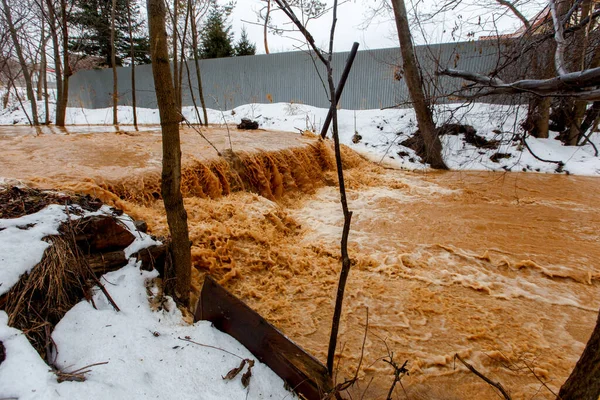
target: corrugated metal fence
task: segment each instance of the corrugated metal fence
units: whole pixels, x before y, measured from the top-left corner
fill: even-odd
[[[229,109],[246,103],[291,102],[307,104],[319,107],[327,107],[328,102],[323,83],[316,71],[326,80],[325,71],[318,60],[314,61],[308,53],[299,51],[273,54],[204,60],[200,62],[205,99],[209,108]],[[341,100],[341,107],[347,109],[369,109],[387,107],[408,102],[408,92],[402,76],[400,51],[398,47],[385,49],[359,51],[356,58]],[[417,46],[416,51],[431,96],[442,96],[459,89],[462,83],[459,79],[435,76],[436,69],[445,66],[484,73],[493,70],[500,58],[496,41],[467,42]],[[102,108],[111,107],[112,73],[110,69],[77,72],[70,80],[69,105],[73,107]],[[136,88],[138,107],[157,108],[151,65],[136,66]],[[118,68],[119,105],[131,105],[131,73],[129,68]],[[333,61],[337,81],[349,53],[343,52],[334,54]],[[183,87],[183,106],[193,105],[186,70],[184,66]],[[194,63],[190,61],[188,65],[192,89],[199,107],[196,75]],[[439,102],[450,102],[447,98],[440,97]],[[502,102],[501,97],[487,101]]]

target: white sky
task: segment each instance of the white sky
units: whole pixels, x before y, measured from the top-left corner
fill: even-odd
[[[481,0],[475,5],[462,2],[454,10],[437,16],[429,23],[424,25],[425,34],[429,43],[445,42],[468,39],[467,33],[474,32],[476,38],[481,35],[491,34],[496,27],[503,33],[512,32],[520,27],[520,22],[504,9],[498,7],[493,0]],[[372,13],[372,8],[378,5],[382,0],[351,0],[339,6],[335,42],[335,51],[348,51],[356,40],[360,45],[360,50],[393,47],[398,46],[395,25],[390,16],[384,15],[375,18],[370,24],[366,23]],[[237,4],[230,18],[237,41],[243,25],[245,26],[250,40],[256,44],[258,54],[264,53],[262,26],[253,25],[252,22],[259,22],[256,12],[265,4],[259,0],[237,0]],[[331,21],[331,14],[327,14],[319,20],[311,21],[308,27],[318,44],[326,49],[329,39],[329,32]],[[299,43],[297,41],[270,33],[268,38],[270,52],[293,51]],[[419,14],[430,13],[442,2],[438,0],[430,0],[405,0],[410,14],[416,3]],[[529,19],[540,10],[544,2],[540,0],[517,0],[517,3],[529,2],[528,6],[520,6]],[[288,22],[280,11],[273,16],[279,25]],[[413,28],[416,43],[424,43],[423,35],[419,35],[419,31]],[[459,29],[452,34],[455,21],[459,21]]]

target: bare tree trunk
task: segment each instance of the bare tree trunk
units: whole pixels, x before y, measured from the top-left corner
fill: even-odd
[[[201,104],[203,111],[204,121],[204,125],[208,127],[208,122],[207,111],[203,92],[201,74],[199,62],[198,51],[198,35],[196,23],[196,17],[195,13],[192,13],[191,20],[192,38],[193,54],[195,66],[198,89]],[[192,0],[187,0],[191,7]],[[189,89],[192,90],[192,88]]]
[[[270,54],[268,44],[268,23],[270,15],[271,7],[271,0],[267,0],[267,8],[266,13],[263,30],[264,42],[265,52],[266,54]]]
[[[330,33],[329,52],[326,58],[321,50],[316,45],[313,37],[297,17],[292,8],[286,0],[274,0],[278,6],[296,26],[327,70],[330,107],[332,118],[332,134],[334,141],[335,156],[340,196],[344,218],[344,223],[340,245],[342,261],[342,268],[337,288],[335,305],[327,357],[327,367],[329,374],[333,376],[333,366],[343,302],[346,283],[351,267],[351,262],[347,247],[352,215],[348,207],[346,195],[338,127],[336,91],[333,75],[332,60],[335,30],[337,19],[337,9],[338,1],[334,0],[332,8],[333,18]]]
[[[178,80],[177,84],[178,90],[176,91],[178,95],[177,102],[179,105],[180,112],[182,112],[182,100],[183,92],[182,88],[183,78],[183,65],[185,61],[185,50],[189,16],[191,9],[188,2],[186,2],[187,6],[186,7],[183,35],[182,35],[180,44],[181,46],[179,61],[180,59]]]
[[[333,78],[332,58],[333,52],[333,43],[335,28],[337,21],[337,0],[334,0],[333,7],[333,19],[330,36],[329,54],[326,65],[328,81],[330,102],[330,110],[332,114],[332,135],[334,140],[336,164],[338,178],[340,197],[344,218],[344,222],[340,247],[341,252],[342,264],[336,295],[336,300],[328,349],[327,364],[327,368],[330,376],[333,376],[334,359],[337,343],[337,339],[343,304],[346,283],[351,267],[351,262],[347,247],[351,221],[353,213],[349,210],[346,195],[342,161],[338,128],[337,107],[336,90]]]
[[[61,22],[63,53],[63,62],[62,97],[60,106],[63,113],[61,124],[57,122],[56,125],[63,126],[65,125],[66,111],[68,103],[69,89],[69,79],[72,74],[72,72],[69,61],[68,40],[69,40],[68,31],[67,5],[66,0],[61,0]],[[57,111],[58,109],[58,103],[57,105]]]
[[[534,137],[539,138],[549,138],[549,121],[551,101],[551,97],[536,97],[531,98],[529,101],[527,119],[525,125],[526,131]]]
[[[118,112],[117,108],[118,104],[118,87],[116,63],[115,36],[115,20],[116,4],[116,0],[112,0],[111,15],[111,33],[110,37],[111,45],[111,63],[113,79],[113,91],[112,95],[113,111],[113,125],[118,125]]]
[[[181,113],[181,105],[179,101],[180,97],[180,91],[181,89],[178,84],[179,82],[179,75],[178,52],[178,22],[179,0],[174,0],[173,19],[172,23],[173,29],[172,47],[173,51],[173,81],[175,97],[176,105],[179,112]]]
[[[12,17],[7,0],[2,0],[5,18],[13,43],[20,65],[25,82],[28,100],[30,100],[32,117],[32,125],[39,125],[36,98],[34,92],[31,78],[26,61],[23,55],[21,46],[18,37],[16,29],[13,23]]]
[[[43,84],[41,76],[41,59],[40,62],[37,66],[38,78],[36,82],[36,101],[40,101],[43,100]],[[40,42],[40,46],[43,46],[43,42]]]
[[[570,146],[576,146],[581,133],[580,129],[587,109],[588,103],[587,101],[575,101],[573,105],[571,119],[571,123],[568,129],[568,134],[565,140],[565,145]]]
[[[436,131],[431,112],[430,106],[425,98],[422,85],[422,81],[414,53],[412,40],[409,27],[406,8],[403,0],[392,0],[395,18],[400,44],[403,63],[404,74],[416,115],[419,130],[424,142],[425,154],[425,162],[429,163],[433,169],[448,169],[442,158],[442,145]]]
[[[562,400],[597,400],[600,396],[600,314],[599,314],[596,325],[586,346],[580,358],[568,379],[563,385],[559,391],[558,398]]]
[[[45,38],[45,30],[44,3],[39,2],[41,10],[42,8],[41,29],[42,34],[41,55],[41,60],[40,75],[39,79],[42,81],[43,87],[43,96],[45,113],[44,124],[47,125],[50,123],[49,108],[48,90],[47,77],[47,59],[46,52],[47,38]]]
[[[552,97],[543,97],[533,96],[529,101],[527,118],[524,126],[526,131],[533,136],[537,138],[549,138],[549,127],[550,109],[552,101]],[[532,54],[532,62],[531,69],[535,75],[535,78],[542,78],[546,79],[552,77],[553,73],[553,66],[551,60],[548,59],[548,55],[554,53],[553,43],[543,43],[542,46],[548,51],[539,51],[535,54]]]
[[[569,146],[573,146],[577,145],[578,140],[581,135],[580,128],[584,118],[588,103],[587,101],[576,100],[571,102],[571,114],[570,123],[568,127],[568,133],[564,143]],[[576,56],[572,59],[575,70],[580,69],[582,70],[586,68],[585,57],[590,31],[582,29],[574,34],[574,51],[577,51]],[[591,9],[591,0],[584,0],[581,4],[581,20],[589,16]],[[566,1],[567,5],[572,2]],[[595,67],[595,64],[589,67]],[[588,25],[588,29],[592,26]]]
[[[129,0],[127,2],[128,20],[128,24],[130,44],[131,70],[131,83],[132,97],[133,119],[133,123],[136,130],[138,129],[137,116],[136,88],[135,77],[135,53],[133,35],[132,28],[132,24],[130,4]]]
[[[170,69],[165,24],[166,14],[165,3],[161,0],[147,0],[147,6],[153,76],[161,122],[163,142],[163,164],[161,190],[172,240],[172,252],[176,278],[175,297],[189,308],[189,298],[191,267],[191,255],[186,213],[180,188],[181,182],[181,153],[179,129],[179,124],[181,117],[177,107],[172,75]]]
[[[60,47],[56,21],[56,11],[52,2],[52,0],[46,0],[47,9],[46,12],[48,17],[51,37],[53,46],[56,87],[56,100],[55,123],[58,126],[65,126],[65,121],[66,109],[63,105],[63,78],[60,56]]]

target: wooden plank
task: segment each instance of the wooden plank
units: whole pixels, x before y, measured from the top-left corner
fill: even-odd
[[[260,361],[268,366],[301,396],[309,400],[319,400],[332,390],[333,385],[325,366],[289,339],[243,302],[227,291],[210,276],[206,276],[195,314],[195,321],[202,320],[207,320],[212,322],[216,328],[232,336],[248,349]]]

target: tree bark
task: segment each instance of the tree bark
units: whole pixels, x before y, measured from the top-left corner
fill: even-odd
[[[52,1],[53,0],[46,0],[47,9],[46,13],[49,21],[50,35],[52,40],[54,56],[56,87],[57,94],[56,97],[55,125],[60,126],[64,126],[65,124],[66,109],[63,105],[63,77],[61,65],[60,54],[59,34],[58,33],[56,21],[56,10]]]
[[[597,400],[600,396],[600,314],[599,314],[596,325],[586,346],[580,358],[568,379],[563,385],[559,391],[558,398],[562,400]]]
[[[549,121],[551,101],[552,99],[548,97],[532,97],[529,101],[527,119],[525,125],[526,131],[534,137],[539,138],[549,138]]]
[[[131,14],[130,1],[128,0],[127,2],[128,20],[128,24],[130,44],[131,70],[131,87],[132,93],[133,123],[136,130],[138,129],[137,116],[136,88],[135,77],[135,53],[133,36],[132,27],[132,21]]]
[[[44,3],[40,1],[39,5],[41,9],[42,16],[41,21],[41,36],[42,38],[41,47],[40,74],[38,79],[42,81],[42,95],[44,102],[44,107],[45,113],[44,124],[47,125],[50,123],[49,108],[48,90],[47,77],[47,62],[46,47],[48,38],[46,38],[45,26],[44,7]]]
[[[404,74],[405,78],[416,115],[419,131],[423,138],[426,155],[424,161],[430,164],[432,168],[439,169],[449,169],[443,161],[442,152],[442,146],[433,121],[430,105],[425,98],[422,85],[422,81],[414,53],[412,39],[410,32],[406,8],[403,0],[392,0],[392,2],[402,55]]]
[[[543,97],[533,96],[529,101],[527,118],[525,128],[528,133],[537,138],[549,138],[549,127],[550,109],[553,98],[547,97]],[[542,49],[532,56],[532,62],[531,69],[535,77],[544,79],[551,78],[553,74],[553,68],[552,64],[548,58],[548,55],[554,53],[553,43],[543,43],[542,46],[548,51],[542,51]]]
[[[181,105],[179,104],[180,94],[180,88],[178,84],[179,80],[178,49],[178,22],[179,0],[174,0],[173,19],[173,36],[172,40],[173,58],[173,83],[174,87],[175,99],[177,108],[181,113]]]
[[[583,120],[586,108],[588,103],[584,101],[572,99],[563,99],[560,103],[563,108],[563,112],[567,117],[566,121],[567,125],[566,134],[562,135],[564,144],[568,146],[575,146],[580,135],[580,126]],[[580,30],[575,33],[571,39],[567,51],[570,52],[568,65],[571,69],[578,70],[584,70],[585,46],[586,30]],[[573,4],[573,0],[557,0],[557,8],[558,14],[562,19],[569,11]],[[583,1],[581,4],[581,18],[588,17],[591,9],[589,1]]]
[[[267,7],[264,24],[263,31],[264,42],[265,52],[266,54],[270,54],[268,44],[268,23],[270,15],[271,7],[271,0],[266,0],[267,2]]]
[[[3,9],[6,21],[20,65],[23,76],[25,81],[28,100],[31,102],[32,124],[37,126],[39,124],[36,98],[34,92],[31,78],[27,64],[22,51],[15,26],[14,26],[10,9],[7,0],[2,0]]]
[[[161,190],[172,240],[172,252],[176,278],[175,297],[189,308],[189,298],[191,267],[191,252],[186,213],[180,188],[181,180],[181,153],[179,129],[179,124],[181,117],[177,107],[174,87],[169,62],[167,42],[167,35],[165,27],[166,11],[163,0],[147,0],[148,21],[150,36],[152,67],[158,106],[161,122],[163,142],[163,164]]]
[[[67,6],[66,0],[61,0],[61,24],[63,52],[63,64],[62,95],[60,107],[62,111],[62,121],[56,123],[56,125],[63,126],[65,125],[66,111],[68,103],[69,89],[69,79],[72,74],[72,72],[69,61],[68,41],[69,41],[68,29]],[[57,111],[58,109],[58,103],[57,105]]]
[[[115,20],[116,4],[116,0],[112,0],[111,15],[111,32],[110,36],[111,46],[111,63],[113,79],[113,91],[112,95],[113,111],[113,125],[118,125],[118,86],[116,64],[115,36]]]
[[[178,96],[176,100],[181,114],[183,105],[182,101],[183,91],[182,87],[183,79],[183,65],[185,61],[185,52],[187,33],[189,16],[191,9],[186,1],[187,6],[186,9],[185,17],[183,34],[180,39],[181,40],[180,44],[181,46],[179,58],[179,75],[177,81],[177,87],[176,92]]]

